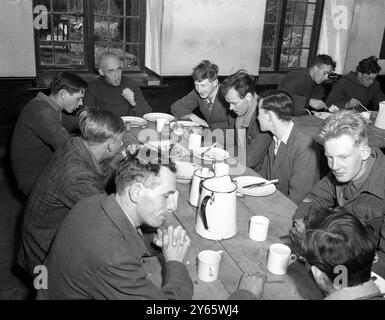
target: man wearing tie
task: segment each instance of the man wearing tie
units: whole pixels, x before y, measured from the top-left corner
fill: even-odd
[[[273,135],[273,140],[270,145],[268,152],[263,161],[261,169],[259,173],[268,180],[275,179],[279,180],[277,188],[290,199],[297,204],[302,200],[306,192],[312,188],[320,179],[319,158],[319,153],[315,142],[312,137],[304,134],[299,130],[291,120],[294,108],[293,100],[289,93],[281,90],[274,90],[265,92],[260,95],[258,120],[262,131],[270,131]]]
[[[218,66],[207,60],[204,60],[193,69],[193,75],[195,90],[192,90],[189,94],[178,100],[171,106],[171,112],[176,118],[190,120],[199,124],[205,127],[209,127],[213,129],[220,128],[224,129],[231,128],[234,124],[235,118],[233,114],[229,111],[228,104],[221,93],[220,86],[218,82]],[[193,112],[197,107],[205,119],[201,118]]]

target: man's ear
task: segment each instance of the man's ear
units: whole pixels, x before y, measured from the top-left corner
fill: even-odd
[[[245,95],[245,99],[249,102],[251,102],[253,98],[253,96],[250,92]]]
[[[136,204],[139,200],[143,194],[144,189],[142,184],[140,183],[135,183],[130,186],[128,191],[128,195],[131,201]]]
[[[214,85],[218,85],[218,79],[214,79],[216,80],[212,81]]]
[[[104,76],[105,75],[103,70],[104,69],[100,68],[99,67],[98,72],[101,76]]]
[[[69,92],[65,89],[61,89],[58,94],[59,98],[62,100],[64,100],[69,94]]]
[[[367,145],[362,145],[361,148],[361,158],[364,162],[365,161],[370,157],[371,152],[371,148]]]

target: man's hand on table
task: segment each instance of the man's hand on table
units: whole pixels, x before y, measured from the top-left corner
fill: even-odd
[[[309,102],[309,104],[313,109],[318,110],[326,110],[328,109],[326,105],[322,100],[318,99],[310,99]]]
[[[131,89],[127,88],[125,88],[124,90],[123,88],[121,95],[129,102],[131,106],[135,107],[136,105],[136,103],[134,93]]]
[[[183,261],[191,242],[185,230],[180,226],[175,227],[169,226],[165,229],[161,229],[159,228],[157,233],[154,238],[153,243],[158,246],[162,248],[163,254],[166,262],[171,261],[177,261],[183,263]]]
[[[352,98],[345,104],[345,108],[350,109],[358,107],[362,104],[361,103],[358,99]]]
[[[305,224],[303,219],[296,219],[298,220],[294,220],[293,227],[290,231],[290,238],[294,244],[299,245],[300,245],[305,234],[306,230]]]
[[[266,282],[267,278],[267,276],[263,274],[256,272],[255,273],[245,274],[243,274],[240,280],[239,284],[238,289],[242,289],[247,290],[251,292],[255,295],[257,299],[259,299],[263,296],[264,286]]]

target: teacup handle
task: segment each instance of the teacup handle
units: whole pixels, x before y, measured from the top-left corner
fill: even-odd
[[[289,258],[289,262],[288,265],[292,264],[293,262],[297,261],[297,256],[295,254],[291,254]]]
[[[209,269],[209,276],[212,277],[214,276],[214,272],[212,267],[210,264]]]

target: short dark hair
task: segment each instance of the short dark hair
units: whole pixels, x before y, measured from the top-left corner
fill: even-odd
[[[323,65],[327,65],[332,66],[333,71],[334,70],[336,66],[336,62],[328,55],[324,54],[320,54],[315,57],[311,65],[312,66],[318,65],[317,66]]]
[[[153,188],[161,182],[157,179],[159,176],[160,170],[162,166],[168,168],[171,172],[176,173],[176,168],[174,163],[167,164],[163,164],[147,163],[141,161],[133,155],[127,155],[120,163],[116,171],[115,179],[116,193],[121,194],[126,187],[136,182],[142,183],[145,187],[149,188]]]
[[[376,246],[372,233],[369,229],[358,217],[353,214],[348,212],[345,208],[322,209],[328,211],[321,213],[324,217],[317,226],[307,229],[302,245],[303,253],[305,258],[310,265],[315,266],[327,275],[332,282],[338,275],[335,271],[335,266],[345,266],[347,270],[348,286],[355,286],[363,283],[369,281],[371,273],[371,269],[375,254]]]
[[[378,74],[381,70],[381,68],[377,62],[378,60],[378,58],[374,56],[371,56],[367,58],[362,60],[361,60],[356,68],[356,72],[358,72],[366,74]]]
[[[253,77],[243,70],[241,70],[227,77],[223,82],[221,86],[221,88],[223,95],[226,95],[231,88],[234,88],[238,93],[241,99],[243,99],[246,95],[248,93],[254,94],[256,85],[254,77]]]
[[[55,94],[59,93],[60,90],[65,89],[71,94],[77,93],[81,91],[86,90],[88,86],[87,82],[77,75],[75,73],[64,71],[65,72],[60,72],[56,75],[51,84],[51,93]]]
[[[193,72],[192,76],[194,80],[200,82],[207,79],[211,81],[217,80],[218,76],[219,69],[217,65],[212,63],[208,60],[202,60],[198,65],[193,68]]]
[[[121,133],[125,130],[125,126],[123,120],[119,117],[112,113],[108,111],[103,110],[99,110],[95,108],[87,108],[81,112],[79,116],[79,126],[82,138],[90,144],[93,145],[103,143],[114,136]]]
[[[278,118],[284,120],[289,121],[293,115],[294,111],[294,102],[292,96],[287,91],[281,90],[270,90],[262,93],[258,96],[259,101],[262,101],[260,107],[266,110],[272,111],[277,114]]]

